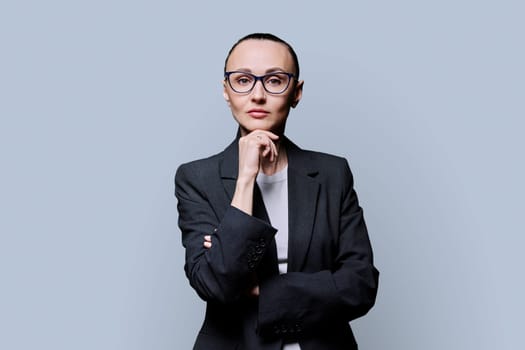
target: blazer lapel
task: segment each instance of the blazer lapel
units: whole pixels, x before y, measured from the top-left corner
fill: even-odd
[[[230,204],[235,190],[236,181],[238,174],[238,137],[223,151],[223,157],[219,167],[220,174],[223,185],[225,190],[226,198],[225,200]]]
[[[286,139],[287,145],[288,167],[288,210],[289,214],[288,218],[289,224],[288,253],[288,271],[300,271],[303,266],[310,244],[312,236],[315,218],[320,185],[315,179],[318,173],[318,169],[312,168],[313,163],[305,153],[290,141]]]

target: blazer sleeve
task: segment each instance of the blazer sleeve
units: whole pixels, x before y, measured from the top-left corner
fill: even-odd
[[[185,272],[190,284],[204,301],[212,300],[227,303],[235,301],[240,298],[253,283],[253,274],[262,259],[267,247],[277,231],[267,223],[243,212],[234,207],[229,206],[222,217],[218,218],[210,199],[210,191],[221,191],[225,189],[210,186],[210,178],[195,164],[188,163],[179,167],[175,179],[175,194],[178,200],[177,206],[179,214],[178,223],[182,233],[182,243],[185,248]],[[203,247],[204,236],[208,234],[212,235],[212,246],[209,250]]]
[[[339,235],[337,245],[337,254],[331,270],[323,270],[311,273],[301,272],[292,272],[277,276],[264,282],[260,287],[258,324],[261,335],[285,336],[297,338],[304,334],[310,334],[335,325],[350,321],[367,313],[374,304],[377,292],[379,271],[373,266],[373,255],[362,211],[358,203],[358,199],[353,187],[353,178],[346,159],[342,169],[344,184],[339,219]]]

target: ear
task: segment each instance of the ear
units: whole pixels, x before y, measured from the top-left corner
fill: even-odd
[[[291,105],[292,108],[295,108],[297,106],[301,99],[303,90],[304,82],[303,80],[297,82],[295,87]]]
[[[227,91],[227,87],[226,80],[224,80],[222,81],[223,89],[223,96],[228,105],[229,107],[230,105],[230,99]]]

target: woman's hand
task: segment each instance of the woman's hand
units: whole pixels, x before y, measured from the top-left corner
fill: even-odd
[[[204,238],[204,244],[203,242],[204,247],[208,249],[211,248],[212,244],[211,241],[211,235],[205,235]]]
[[[260,130],[255,130],[239,139],[239,170],[238,179],[255,179],[260,168],[261,163],[265,161],[273,162],[277,159],[278,153],[275,143],[280,137],[270,131]]]
[[[263,130],[255,130],[239,139],[239,171],[234,195],[231,204],[234,207],[252,216],[253,198],[253,190],[256,177],[263,162],[266,161],[273,162],[277,160],[278,153],[275,143],[279,138],[275,133]]]

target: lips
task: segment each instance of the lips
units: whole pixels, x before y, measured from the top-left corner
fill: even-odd
[[[248,111],[248,113],[251,117],[259,119],[266,117],[269,113],[269,112],[263,109],[252,109]]]

